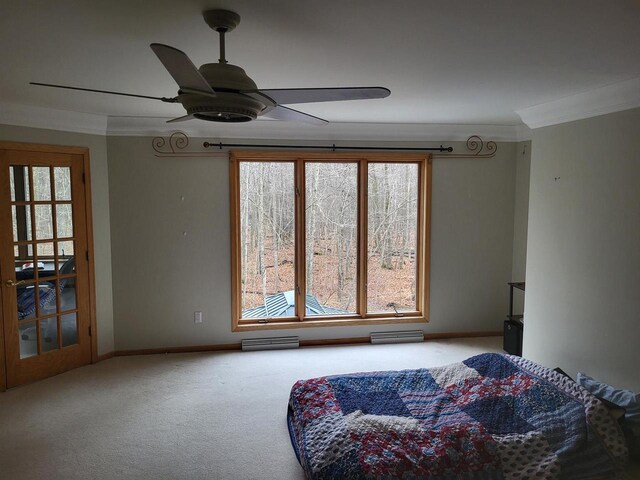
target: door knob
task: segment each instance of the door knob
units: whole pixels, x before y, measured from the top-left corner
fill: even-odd
[[[10,279],[5,282],[5,286],[8,287],[16,287],[25,283],[26,283],[24,280],[16,281]]]

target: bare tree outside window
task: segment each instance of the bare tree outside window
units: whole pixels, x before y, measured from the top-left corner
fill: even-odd
[[[405,310],[416,311],[416,269],[418,204],[418,168],[416,164],[388,163],[370,163],[368,170],[368,266],[367,303],[369,312],[393,312]]]
[[[356,312],[357,298],[357,211],[358,207],[357,192],[357,163],[314,163],[310,162],[305,165],[306,191],[306,293],[312,295],[323,305],[341,310],[345,312]]]
[[[425,263],[428,233],[428,193],[420,190],[429,185],[431,170],[427,158],[416,156],[371,158],[356,156],[333,159],[318,155],[308,156],[284,153],[283,158],[268,154],[232,158],[232,249],[234,269],[234,325],[251,325],[269,323],[278,316],[281,322],[313,320],[319,322],[339,317],[336,321],[367,319],[388,321],[393,317],[424,319],[428,310],[428,267]],[[305,304],[296,308],[295,301]]]
[[[242,162],[240,167],[241,272],[242,311],[263,305],[268,295],[294,290],[295,284],[295,270],[294,266],[295,246],[294,164],[289,162]]]

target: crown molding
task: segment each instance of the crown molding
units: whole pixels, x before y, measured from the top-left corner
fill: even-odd
[[[526,125],[532,129],[574,121],[630,109],[640,107],[640,77],[632,79],[563,98],[550,102],[521,109],[516,111]]]
[[[528,128],[523,125],[480,125],[434,124],[370,123],[350,123],[334,122],[321,126],[265,120],[258,120],[253,122],[240,124],[228,124],[208,122],[188,122],[179,124],[180,129],[192,138],[231,139],[280,140],[288,139],[322,141],[378,141],[383,142],[466,141],[472,134],[496,141],[519,141],[522,137],[530,138]],[[107,135],[112,136],[164,136],[176,130],[176,124],[167,124],[164,118],[134,117],[109,117]]]
[[[410,142],[439,141],[466,141],[472,134],[495,141],[512,142],[530,139],[530,129],[523,125],[443,124],[367,123],[353,123],[333,122],[323,126],[265,120],[258,120],[253,122],[240,124],[223,124],[193,121],[180,124],[180,129],[193,138],[274,140],[325,141]],[[177,124],[166,124],[169,118],[149,117],[128,117],[108,116],[11,103],[0,103],[0,124],[109,136],[164,136],[174,131]]]
[[[516,126],[516,141],[520,142],[521,141],[525,141],[530,140],[532,139],[531,130],[528,126],[524,124],[521,124]]]
[[[0,124],[73,132],[100,135],[107,135],[107,116],[101,115],[46,108],[12,103],[0,103]]]

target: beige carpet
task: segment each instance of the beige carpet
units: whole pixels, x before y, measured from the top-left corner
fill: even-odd
[[[180,354],[120,357],[89,366],[31,385],[0,393],[0,479],[302,479],[303,475],[290,444],[286,422],[286,406],[291,385],[298,379],[346,372],[429,367],[454,362],[484,351],[501,351],[501,338],[494,337],[393,345],[370,345],[312,348],[276,351]]]

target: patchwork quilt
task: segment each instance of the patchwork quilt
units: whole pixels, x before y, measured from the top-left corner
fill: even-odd
[[[602,403],[570,379],[542,366],[515,356],[489,353],[472,357],[462,362],[435,368],[399,371],[363,373],[317,378],[297,381],[291,390],[288,413],[289,432],[297,456],[308,479],[422,478],[438,480],[453,479],[611,479],[619,477],[627,456],[627,449],[623,434]]]

